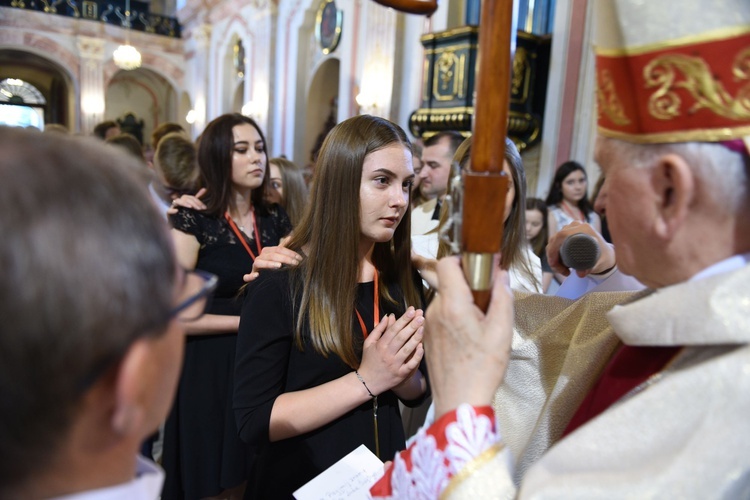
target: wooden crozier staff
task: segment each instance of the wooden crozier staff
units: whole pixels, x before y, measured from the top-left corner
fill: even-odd
[[[461,244],[463,269],[477,305],[484,311],[488,309],[495,268],[493,257],[501,250],[505,200],[508,186],[508,177],[503,171],[510,91],[512,39],[513,0],[483,0],[479,32],[479,55],[474,118],[473,142],[470,163],[462,173],[462,185]],[[431,15],[437,8],[437,0],[374,0],[380,4],[404,12]]]

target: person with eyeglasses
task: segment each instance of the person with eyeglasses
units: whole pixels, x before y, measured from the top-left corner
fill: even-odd
[[[218,279],[211,274],[185,271],[177,264],[167,224],[154,205],[129,156],[91,139],[50,134],[38,135],[22,129],[0,128],[0,231],[7,236],[0,245],[0,493],[0,498],[131,499],[158,499],[164,474],[157,465],[137,455],[142,441],[164,420],[173,400],[183,355],[185,321],[199,319]]]
[[[204,210],[182,207],[169,216],[178,262],[187,269],[197,269],[217,274],[219,279],[214,299],[203,317],[187,325],[185,361],[174,406],[165,424],[162,463],[167,473],[162,498],[166,500],[216,497],[241,498],[254,454],[254,450],[239,439],[232,411],[232,396],[235,350],[242,300],[243,276],[252,271],[256,259],[264,249],[276,246],[291,229],[289,218],[279,205],[266,203],[264,196],[268,183],[266,141],[258,125],[250,118],[237,114],[226,114],[215,119],[207,125],[198,142],[198,162]],[[168,139],[164,138],[159,145],[159,151]]]

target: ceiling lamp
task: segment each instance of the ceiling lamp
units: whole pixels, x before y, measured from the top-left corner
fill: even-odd
[[[141,66],[142,59],[140,54],[137,49],[128,43],[121,45],[113,52],[113,58],[116,65],[123,70],[132,70]]]
[[[126,0],[126,9],[124,17],[118,13],[122,21],[122,25],[126,27],[126,43],[120,46],[114,51],[113,56],[114,63],[120,68],[124,70],[132,70],[141,66],[142,58],[138,50],[129,43],[129,36],[131,24],[131,18],[136,17],[134,12],[131,16],[130,5],[130,1]]]

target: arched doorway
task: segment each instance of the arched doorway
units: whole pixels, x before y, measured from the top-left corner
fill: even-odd
[[[182,109],[180,96],[176,89],[163,77],[157,73],[147,68],[139,68],[131,71],[120,71],[114,75],[107,88],[105,98],[105,119],[109,120],[135,122],[135,128],[140,127],[140,133],[134,133],[142,142],[145,147],[150,146],[150,137],[154,128],[160,124],[168,121],[184,123],[186,114],[180,114]]]
[[[302,166],[313,162],[325,136],[332,127],[337,123],[340,70],[340,61],[335,58],[328,58],[318,67],[313,77],[307,94],[304,136],[301,147],[295,155]]]

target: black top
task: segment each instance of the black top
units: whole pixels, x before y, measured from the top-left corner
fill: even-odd
[[[236,333],[229,333],[217,335],[187,335],[185,341],[184,363],[174,403],[164,427],[164,441],[162,461],[166,474],[162,496],[162,500],[179,500],[201,498],[217,495],[225,489],[237,486],[246,480],[253,450],[239,439],[234,419],[232,403]],[[239,315],[242,307],[239,291],[244,284],[242,275],[251,271],[253,260],[223,217],[210,216],[190,209],[181,209],[169,218],[176,229],[196,237],[200,245],[196,268],[217,274],[219,278],[218,288],[207,312],[222,315]],[[291,228],[287,214],[275,205],[268,211],[257,210],[260,237],[262,246],[277,245],[281,237],[288,233]],[[250,248],[257,254],[257,242],[248,240]]]
[[[323,427],[309,433],[273,443],[269,442],[269,426],[271,411],[276,398],[283,393],[311,388],[341,377],[354,371],[336,355],[322,356],[307,342],[303,352],[297,348],[294,339],[294,320],[300,304],[291,302],[288,270],[263,273],[251,284],[243,307],[237,343],[237,354],[235,367],[234,408],[241,440],[261,447],[256,472],[247,487],[258,498],[290,498],[294,491],[363,443],[375,453],[373,406],[370,400]],[[396,394],[388,391],[378,396],[378,430],[381,459],[387,460],[406,447]],[[374,283],[360,283],[357,288],[357,308],[370,331],[373,324]],[[353,332],[360,358],[363,338],[357,315],[352,311]],[[381,298],[380,316],[391,313],[399,317],[405,310],[404,306],[396,307]],[[402,294],[397,286],[388,288],[393,297],[401,301]],[[404,403],[410,406],[420,404],[421,399]],[[309,339],[309,329],[302,336]]]
[[[232,230],[224,216],[213,216],[187,208],[180,208],[177,214],[170,215],[170,222],[174,228],[196,237],[200,245],[196,268],[218,275],[219,279],[217,288],[206,312],[211,314],[230,315],[239,315],[242,303],[238,298],[238,292],[244,284],[243,275],[252,272],[253,258],[247,252]],[[262,247],[278,245],[280,239],[288,234],[292,227],[288,216],[281,206],[272,205],[265,215],[260,210],[256,210],[258,228]],[[254,232],[250,231],[250,235],[243,234],[251,250],[257,256],[259,252]]]

